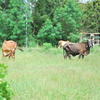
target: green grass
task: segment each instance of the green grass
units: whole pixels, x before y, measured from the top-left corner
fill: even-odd
[[[1,63],[3,63],[8,66],[7,71],[8,69],[8,74],[5,79],[10,85],[14,93],[12,100],[99,100],[100,98],[100,47],[94,47],[91,51],[91,53],[82,60],[83,59],[78,60],[78,56],[74,57],[72,57],[72,60],[66,59],[63,58],[63,54],[62,49],[53,48],[48,51],[46,51],[42,48],[38,47],[39,48],[24,48],[24,52],[22,52],[18,50],[16,50],[16,57],[14,62],[12,59],[10,59],[6,58],[2,60],[1,58]]]

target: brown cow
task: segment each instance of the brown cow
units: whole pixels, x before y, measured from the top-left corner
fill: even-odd
[[[88,42],[74,43],[67,43],[63,46],[63,50],[67,51],[66,52],[66,55],[65,53],[64,58],[69,57],[69,59],[71,59],[71,55],[74,56],[79,55],[78,59],[79,57],[79,60],[81,56],[83,60],[84,56],[84,55],[88,55],[90,52],[90,48],[93,47],[93,43],[91,39],[90,39],[88,40],[86,41]]]
[[[58,42],[58,48],[60,48],[64,46],[65,44],[69,42],[70,41],[65,41],[61,40],[59,41]]]
[[[2,46],[2,53],[3,57],[9,57],[10,58],[11,56],[14,61],[15,57],[15,52],[17,47],[17,43],[11,40],[7,41],[4,41],[3,45]],[[22,52],[23,50],[19,48]]]

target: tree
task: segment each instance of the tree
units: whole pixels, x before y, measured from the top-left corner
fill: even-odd
[[[80,8],[76,2],[75,4],[73,0],[68,0],[68,3],[65,5],[63,6],[65,7],[57,8],[54,14],[54,22],[55,24],[59,22],[61,23],[63,32],[62,33],[62,39],[64,40],[68,40],[73,42],[78,41],[80,31],[81,21],[82,15],[82,11],[80,11]]]
[[[27,5],[24,1],[18,0],[10,0],[9,4],[6,10],[5,10],[0,13],[2,13],[0,22],[0,26],[1,24],[3,28],[1,30],[0,34],[0,38],[8,40],[11,39],[15,41],[19,44],[21,45],[25,45],[26,37],[28,37],[28,35],[27,33],[26,35],[26,30],[28,34],[29,33],[31,33],[31,26],[30,24],[32,20],[31,19],[30,9],[28,5],[28,3]],[[26,28],[26,26],[27,27],[27,31]]]
[[[38,0],[38,1],[34,3],[33,14],[32,13],[33,19],[33,25],[32,23],[33,29],[33,36],[34,34],[37,35],[39,30],[40,30],[47,18],[49,18],[52,22],[55,10],[57,7],[61,7],[65,5],[63,4],[66,4],[67,0]]]
[[[4,9],[1,7],[0,8],[0,39],[1,37],[0,42],[0,46],[2,44],[3,40],[3,39],[7,39],[8,36],[9,38],[9,34],[5,33],[7,32],[8,23],[6,22],[7,16],[6,12],[2,10]]]
[[[0,6],[1,6],[3,10],[7,9],[8,5],[10,1],[11,0],[0,0]]]
[[[62,38],[61,32],[62,30],[60,23],[57,23],[57,26],[54,27],[51,20],[49,19],[47,19],[42,27],[39,31],[37,35],[38,38],[40,39],[41,43],[42,44],[46,42],[50,43],[54,46],[56,43],[57,45],[57,39],[61,38],[60,39]]]
[[[83,19],[84,17],[83,22],[83,26],[82,30],[88,32],[100,32],[100,0],[94,0],[96,1],[89,2],[86,4],[86,8],[84,14],[84,16]]]
[[[74,4],[73,0],[69,0],[68,3],[61,7],[58,7],[55,11],[54,15],[53,20],[47,19],[49,20],[46,20],[44,24],[40,30],[39,31],[37,37],[43,42],[41,43],[47,42],[51,43],[53,45],[57,44],[57,41],[61,39],[66,40],[72,41],[73,42],[78,41],[79,37],[81,22],[82,13],[79,9],[79,7],[75,2]]]
[[[50,41],[51,37],[53,41],[54,37],[55,36],[50,35],[54,32],[52,23],[50,19],[47,19],[43,26],[40,30],[37,36],[39,38],[40,38],[42,43],[49,42],[47,43],[51,43],[51,39]]]

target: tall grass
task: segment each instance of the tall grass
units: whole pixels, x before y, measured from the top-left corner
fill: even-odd
[[[66,59],[63,58],[63,53],[62,49],[52,48],[48,51],[46,49],[46,52],[43,48],[37,47],[39,48],[24,48],[24,52],[23,52],[16,50],[16,57],[14,62],[12,59],[10,59],[6,58],[2,60],[1,58],[1,63],[3,63],[8,66],[9,66],[7,70],[8,70],[8,74],[6,78],[5,79],[10,85],[14,93],[12,100],[99,100],[100,98],[100,47],[94,47],[91,51],[91,53],[82,60],[83,59],[78,60],[78,57],[72,57],[72,60]]]

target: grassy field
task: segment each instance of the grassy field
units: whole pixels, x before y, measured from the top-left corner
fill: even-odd
[[[24,52],[22,52],[18,50],[16,50],[16,57],[14,62],[12,59],[10,59],[6,58],[2,60],[1,58],[1,63],[3,63],[8,66],[7,71],[8,69],[8,74],[5,79],[10,85],[14,93],[12,100],[100,100],[100,53],[100,47],[94,47],[91,51],[91,53],[82,60],[83,59],[78,60],[78,56],[74,57],[72,57],[72,60],[66,59],[63,58],[63,54],[62,49],[53,48],[48,51],[46,51],[42,48],[38,48],[24,48]]]

